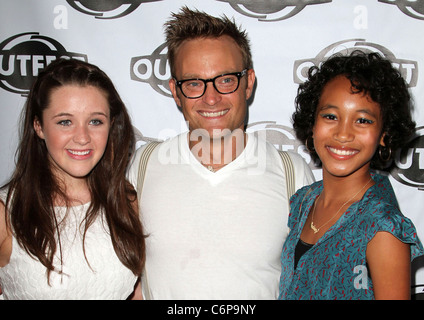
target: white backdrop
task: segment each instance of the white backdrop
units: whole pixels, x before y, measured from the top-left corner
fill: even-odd
[[[18,120],[30,84],[41,69],[50,61],[60,56],[71,56],[97,64],[111,77],[129,110],[134,124],[142,137],[140,143],[154,139],[162,140],[186,130],[182,115],[171,98],[167,82],[170,75],[164,46],[163,23],[183,5],[205,11],[216,16],[227,15],[247,30],[250,38],[258,86],[249,105],[249,130],[266,130],[268,139],[281,149],[292,149],[303,155],[309,164],[311,159],[304,153],[304,148],[294,139],[290,121],[298,83],[302,82],[308,67],[321,61],[333,53],[360,48],[369,51],[377,51],[390,58],[400,70],[408,83],[415,102],[414,117],[417,124],[417,136],[399,153],[390,177],[402,210],[416,225],[420,238],[424,240],[424,104],[423,71],[419,68],[424,65],[424,0],[244,0],[70,0],[0,0],[0,141],[2,148],[0,155],[0,184],[6,182],[14,167],[14,155],[18,138]],[[424,258],[414,263],[416,293],[424,292]],[[321,178],[320,171],[310,164],[317,179]]]

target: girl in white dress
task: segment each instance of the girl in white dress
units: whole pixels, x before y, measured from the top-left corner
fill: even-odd
[[[30,91],[22,118],[21,138],[17,153],[16,168],[9,182],[0,191],[0,287],[2,299],[125,299],[130,296],[136,298],[141,296],[138,280],[144,265],[144,236],[138,213],[136,193],[125,177],[126,168],[133,151],[134,137],[131,122],[124,104],[108,76],[96,66],[77,60],[58,59],[49,64],[39,75]]]

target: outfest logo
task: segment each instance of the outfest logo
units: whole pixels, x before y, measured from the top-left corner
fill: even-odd
[[[424,191],[424,126],[416,128],[416,135],[401,149],[396,152],[394,164],[393,168],[390,173],[396,180],[405,185],[418,188],[418,190]]]
[[[364,39],[349,39],[337,42],[328,46],[321,51],[313,58],[297,60],[294,63],[294,69],[293,74],[294,82],[299,84],[304,82],[307,78],[309,68],[313,66],[319,66],[321,62],[325,60],[334,54],[339,53],[346,55],[355,50],[360,50],[364,52],[377,52],[391,61],[394,66],[399,69],[402,76],[403,76],[409,87],[415,87],[418,80],[418,62],[411,60],[397,58],[390,50],[379,44],[368,42]]]
[[[67,51],[59,42],[46,36],[43,36],[36,32],[29,32],[12,36],[0,43],[0,87],[10,92],[23,95],[27,95],[32,84],[40,71],[52,61],[60,57],[67,58],[72,58],[87,61],[87,55]]]
[[[151,87],[157,92],[168,97],[172,97],[169,85],[169,81],[171,74],[169,64],[167,58],[167,51],[166,42],[157,48],[151,55],[132,57],[130,65],[130,76],[132,80],[150,84]]]
[[[379,0],[379,2],[397,6],[402,12],[410,17],[421,20],[424,20],[424,1],[420,0]]]
[[[110,0],[106,1],[92,0],[66,0],[69,5],[73,8],[82,13],[93,16],[98,19],[112,19],[119,18],[125,16],[129,14],[135,10],[143,3],[162,1],[163,0]]]
[[[288,19],[294,16],[304,9],[307,5],[317,5],[331,2],[333,0],[279,0],[281,1],[269,0],[258,1],[256,0],[217,0],[219,1],[228,3],[235,11],[248,17],[256,18],[260,21],[265,21],[270,22]]]

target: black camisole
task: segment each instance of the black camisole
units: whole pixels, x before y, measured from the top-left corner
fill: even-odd
[[[299,240],[296,246],[295,251],[295,256],[294,267],[296,270],[298,262],[305,252],[306,253],[312,246],[313,248],[313,244],[306,243],[304,242],[299,238]]]

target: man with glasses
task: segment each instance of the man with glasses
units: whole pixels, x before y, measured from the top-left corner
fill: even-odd
[[[151,154],[144,179],[143,192],[139,194],[140,210],[146,234],[146,266],[142,281],[143,297],[154,299],[277,299],[281,268],[280,254],[287,233],[288,199],[286,192],[286,178],[281,159],[276,149],[257,134],[245,132],[247,113],[247,100],[252,96],[255,77],[247,35],[226,17],[218,18],[185,7],[165,24],[168,54],[172,77],[169,83],[175,102],[181,110],[190,130],[160,144]],[[298,154],[290,154],[295,170],[296,189],[313,182],[313,173]],[[129,174],[130,179],[136,187],[139,167],[144,147],[138,151]]]

